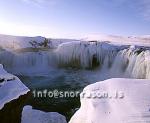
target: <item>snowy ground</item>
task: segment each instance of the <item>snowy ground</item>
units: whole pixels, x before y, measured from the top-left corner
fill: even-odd
[[[133,45],[146,46],[150,46],[150,35],[136,36],[127,36],[129,37],[125,36],[127,37],[123,36],[109,35],[105,35],[99,34],[101,35],[95,34],[94,35],[90,35],[87,37],[83,39],[87,41],[93,40],[106,41],[112,42],[113,44],[126,45],[124,44],[129,45]]]
[[[69,123],[149,123],[150,121],[150,98],[149,94],[150,90],[150,80],[146,80],[126,79],[111,79],[100,82],[98,82],[94,84],[87,86],[83,91],[81,95],[81,107],[75,114],[71,119]],[[108,97],[104,98],[103,97],[104,93],[108,94]],[[117,91],[117,95],[116,97],[116,93]]]

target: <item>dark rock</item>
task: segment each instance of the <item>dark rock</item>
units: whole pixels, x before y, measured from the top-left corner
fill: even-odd
[[[0,83],[4,82],[6,80],[4,78],[0,78]]]
[[[26,102],[27,98],[28,97],[30,93],[29,92],[25,95],[20,96],[18,99],[13,100],[10,102],[6,104],[5,105],[0,111],[0,123],[21,123],[21,116],[23,108]]]

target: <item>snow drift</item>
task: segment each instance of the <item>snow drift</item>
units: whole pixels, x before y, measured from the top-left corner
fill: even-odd
[[[146,123],[150,122],[150,114],[149,116],[150,108],[150,104],[149,106],[150,98],[149,94],[150,86],[150,80],[146,80],[126,79],[111,79],[103,81],[87,86],[80,95],[81,104],[80,108],[71,119],[69,123],[138,123]],[[116,98],[116,91],[117,93],[124,94],[119,97],[119,94]],[[108,94],[108,96],[102,96],[104,92]],[[93,94],[98,96],[92,96]]]

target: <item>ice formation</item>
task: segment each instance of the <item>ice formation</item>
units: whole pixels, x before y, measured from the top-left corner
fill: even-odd
[[[0,65],[0,109],[2,109],[6,103],[7,103],[15,99],[19,98],[19,96],[26,94],[29,90],[17,77],[13,75],[8,73],[4,70],[2,65]]]
[[[117,78],[119,79],[111,79],[99,82],[96,83],[88,86],[84,89],[80,96],[81,103],[81,107],[80,108],[74,115],[71,119],[69,123],[138,123],[149,123],[150,121],[150,115],[149,117],[150,109],[150,103],[149,105],[150,99],[149,93],[150,87],[150,80],[125,79],[121,79]],[[104,94],[109,94],[106,96],[102,95]]]
[[[83,68],[86,68],[91,67],[95,64],[102,64],[106,58],[108,60],[104,62],[109,62],[111,64],[117,52],[117,48],[114,45],[108,44],[104,42],[84,42],[80,41],[82,42],[70,42],[64,43],[59,45],[56,51],[56,54],[58,59],[58,63],[61,65],[66,65],[79,66]]]
[[[25,106],[23,109],[21,121],[21,123],[67,123],[65,117],[58,113],[54,112],[43,112],[39,110],[32,109],[32,107],[30,106]]]

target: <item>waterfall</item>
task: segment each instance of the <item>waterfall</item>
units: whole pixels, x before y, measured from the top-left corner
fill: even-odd
[[[98,42],[66,42],[68,43],[64,43],[60,45],[59,45],[56,51],[56,52],[58,63],[61,66],[71,65],[72,66],[79,66],[83,68],[89,68],[97,64],[99,64],[99,65],[103,63],[105,58],[109,59],[107,60],[108,64],[111,64],[117,52],[117,48],[115,46],[107,44],[108,43]]]
[[[106,42],[91,42],[76,41],[72,42],[68,42],[60,44],[57,48],[49,51],[29,52],[20,52],[4,51],[0,51],[0,64],[3,64],[6,69],[10,72],[20,74],[24,74],[26,71],[27,73],[42,72],[40,71],[46,72],[52,68],[63,67],[76,67],[82,69],[91,69],[95,68],[99,70],[100,71],[99,76],[103,76],[104,73],[107,79],[108,75],[110,77],[108,78],[117,77],[126,77],[131,78],[146,79],[150,79],[150,50],[146,48],[142,48],[138,46],[122,46],[110,44]]]
[[[107,74],[111,76],[112,75],[113,76],[120,77],[122,74],[124,77],[128,77],[142,79],[150,79],[150,50],[139,47],[131,46],[127,48],[128,47],[117,46],[103,42],[68,42],[66,43],[60,44],[56,51],[57,59],[59,65],[62,66],[76,67],[85,68],[89,68],[93,67],[96,63],[99,65],[100,70],[103,69],[107,70]]]

